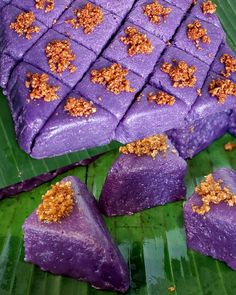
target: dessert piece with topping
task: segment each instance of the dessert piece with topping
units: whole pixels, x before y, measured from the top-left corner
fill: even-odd
[[[195,191],[189,200],[184,204],[184,215],[187,239],[187,246],[191,249],[224,262],[233,269],[236,270],[236,252],[235,248],[236,232],[235,228],[236,224],[235,205],[236,207],[236,171],[226,168],[222,168],[207,176],[196,188]]]
[[[51,74],[62,81],[65,84],[73,88],[76,84],[82,77],[96,57],[95,53],[83,46],[78,44],[74,41],[70,40],[69,38],[50,29],[27,53],[24,58],[25,61],[31,64],[39,67],[47,73]],[[37,56],[37,59],[34,57]]]
[[[182,199],[185,195],[186,191],[184,183],[184,179],[186,172],[186,163],[183,159],[179,157],[178,153],[165,135],[156,135],[128,144],[120,149],[120,154],[109,172],[105,182],[99,202],[99,206],[103,213],[110,216],[133,214],[139,211],[153,207]]]
[[[230,117],[229,126],[229,132],[235,136],[236,136],[236,107],[235,110],[232,111],[232,113]]]
[[[88,99],[101,106],[108,111],[114,115],[119,120],[122,118],[134,99],[135,96],[143,86],[146,83],[143,79],[131,71],[117,63],[113,63],[103,58],[99,58],[92,67],[82,80],[76,87],[76,91],[81,94],[84,98]]]
[[[172,47],[167,49],[155,68],[154,73],[151,79],[151,83],[157,87],[159,87],[185,102],[189,108],[193,105],[198,95],[198,90],[202,88],[204,82],[210,67],[198,59],[190,55],[179,49]]]
[[[176,127],[179,128],[184,124],[184,119],[187,114],[188,109],[185,103],[159,88],[160,89],[147,85],[140,95],[138,99],[134,102],[119,124],[116,130],[116,135],[115,139],[122,143],[126,143],[143,138],[149,136],[167,131]]]
[[[93,103],[89,99],[85,99],[82,95],[72,91],[61,103],[51,116],[35,139],[31,155],[35,158],[41,158],[50,157],[86,149],[104,145],[110,143],[114,136],[114,131],[118,123],[117,119],[111,114],[99,106]]]
[[[198,58],[209,65],[212,63],[224,38],[224,31],[215,26],[202,20],[197,19],[194,15],[190,15],[182,24],[177,33],[174,39],[174,44],[179,48],[189,53]]]
[[[90,194],[85,184],[75,177],[70,176],[65,178],[60,182],[53,185],[42,198],[42,202],[39,206],[26,220],[23,226],[25,251],[25,261],[38,265],[42,270],[51,272],[58,275],[66,275],[90,283],[94,288],[121,292],[125,292],[129,289],[130,283],[128,269],[123,257],[108,231],[102,218],[99,212],[95,198]]]
[[[110,39],[111,37],[116,31],[122,21],[122,18],[104,9],[97,5],[93,4],[87,0],[78,0],[74,1],[70,8],[66,10],[53,27],[53,29],[67,36],[93,51],[97,54],[99,54]]]
[[[151,34],[128,22],[126,22],[114,39],[106,49],[102,55],[109,60],[119,63],[131,70],[142,77],[146,79],[151,72],[152,72],[157,61],[165,47],[165,43],[158,38]]]

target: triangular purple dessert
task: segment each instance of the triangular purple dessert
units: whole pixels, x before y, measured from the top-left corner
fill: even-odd
[[[42,270],[51,272],[60,275],[66,275],[80,280],[87,281],[95,288],[122,292],[126,292],[130,285],[128,269],[122,256],[118,248],[113,241],[107,229],[97,208],[96,202],[94,198],[89,192],[86,186],[78,179],[74,177],[66,177],[61,182],[56,184],[44,195],[42,203],[35,212],[30,215],[26,220],[23,227],[25,248],[25,260],[39,266]]]

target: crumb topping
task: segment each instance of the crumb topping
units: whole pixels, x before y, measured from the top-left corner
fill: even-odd
[[[216,96],[216,99],[217,97],[219,103],[224,104],[225,101],[228,96],[231,95],[236,96],[236,83],[232,82],[231,80],[225,79],[219,79],[215,80],[212,80],[210,84],[209,85],[209,89],[208,89],[211,96]]]
[[[128,69],[123,69],[121,65],[116,63],[114,63],[110,66],[105,68],[103,68],[100,70],[92,70],[91,73],[91,82],[106,86],[107,90],[117,95],[121,93],[122,92],[132,92],[136,91],[130,86],[130,83],[126,78],[129,72]]]
[[[74,205],[74,194],[71,182],[59,182],[54,185],[52,185],[50,191],[49,189],[42,198],[42,203],[38,207],[36,213],[38,217],[39,221],[49,223],[54,222],[58,222],[62,219],[70,215],[72,212]]]
[[[176,60],[173,60],[174,65],[170,64],[171,63],[164,62],[162,65],[161,70],[169,75],[173,83],[173,87],[177,87],[181,88],[188,87],[194,87],[197,80],[196,76],[194,75],[196,71],[197,70],[195,66],[188,66],[188,64],[184,61],[179,61],[178,64]]]
[[[100,7],[89,2],[84,7],[80,9],[76,9],[74,12],[75,16],[75,18],[64,21],[69,24],[70,24],[75,28],[73,29],[78,29],[79,27],[83,27],[84,33],[89,34],[93,32],[96,27],[102,23],[104,19],[104,15],[102,10]]]
[[[195,20],[194,22],[187,25],[187,36],[190,40],[194,41],[195,45],[197,49],[201,49],[200,44],[199,46],[201,40],[202,43],[208,44],[212,43],[210,38],[207,34],[207,30],[204,28],[202,26],[199,20]]]
[[[198,89],[197,90],[197,94],[200,98],[202,96],[202,92],[200,88]]]
[[[172,292],[170,293],[175,292],[176,288],[172,286],[170,287],[168,287],[168,292]]]
[[[229,142],[225,144],[224,147],[225,151],[231,151],[235,149],[236,149],[236,144],[231,142]]]
[[[35,5],[36,9],[44,10],[45,12],[49,12],[53,10],[55,6],[55,0],[35,0]]]
[[[154,101],[159,105],[174,105],[176,100],[175,101],[175,97],[170,95],[167,93],[163,91],[159,91],[155,94],[151,92],[149,93],[147,98],[149,102]]]
[[[57,91],[61,88],[58,86],[53,86],[48,83],[49,78],[47,74],[43,73],[44,74],[32,73],[27,73],[27,78],[25,84],[26,88],[30,89],[30,97],[32,100],[37,99],[42,99],[46,102],[50,102],[55,100],[58,99]]]
[[[231,72],[232,73],[236,72],[236,59],[232,56],[228,54],[225,54],[221,56],[220,61],[223,65],[224,63],[225,71],[224,73],[222,70],[221,74],[225,77],[227,78],[231,76]]]
[[[40,31],[40,27],[36,26],[32,26],[35,21],[35,16],[33,12],[21,12],[16,18],[14,23],[13,21],[10,25],[10,29],[14,30],[19,36],[23,36],[27,39],[29,40],[32,39],[32,34],[35,33],[39,33]]]
[[[73,52],[71,48],[71,43],[67,40],[54,40],[48,44],[45,50],[47,58],[48,58],[48,63],[51,71],[55,73],[57,73],[61,76],[64,71],[68,69],[71,72],[69,73],[73,73],[78,69],[73,65],[70,63],[75,60],[76,56]]]
[[[149,137],[130,143],[125,146],[124,146],[119,149],[120,153],[127,154],[133,154],[139,157],[142,156],[150,156],[154,158],[160,153],[161,153],[165,154],[168,148],[167,141],[167,136],[163,135],[156,135]]]
[[[210,204],[216,204],[216,205],[222,202],[226,202],[228,206],[232,206],[236,205],[236,195],[233,194],[228,187],[222,185],[223,181],[221,180],[215,181],[212,174],[206,176],[204,181],[197,187],[196,186],[195,192],[200,196],[202,201],[202,205],[200,206],[192,205],[192,211],[198,214],[203,215],[211,210]]]
[[[81,97],[79,98],[69,97],[66,102],[65,107],[64,105],[64,110],[68,112],[72,117],[87,117],[96,112],[96,107],[94,107],[93,103],[88,101]]]
[[[216,11],[217,6],[210,0],[204,2],[202,2],[201,7],[201,8],[204,15],[207,14],[214,14]]]
[[[149,21],[152,23],[159,25],[162,21],[162,19],[165,23],[168,16],[172,10],[170,7],[164,7],[164,6],[160,4],[158,0],[154,0],[151,4],[148,4],[143,7],[144,13],[148,18],[149,16]]]

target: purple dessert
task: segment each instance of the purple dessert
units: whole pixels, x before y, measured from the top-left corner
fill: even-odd
[[[122,292],[126,292],[130,285],[128,269],[126,264],[118,248],[112,239],[97,208],[97,204],[93,196],[89,192],[86,186],[78,178],[70,176],[63,179],[60,183],[56,183],[43,197],[42,203],[26,220],[23,226],[25,250],[25,261],[38,265],[42,270],[51,272],[58,275],[64,275],[88,282],[95,288]]]
[[[70,87],[74,87],[88,69],[96,57],[95,53],[83,46],[71,40],[65,36],[54,31],[50,29],[29,51],[24,58],[25,61],[33,65],[38,67],[45,72],[53,75],[64,83]],[[68,63],[66,68],[62,68],[64,63]],[[46,53],[46,49],[49,49],[47,55]],[[65,61],[63,58],[65,55]],[[37,56],[37,59],[34,57]],[[62,60],[60,57],[62,56]]]
[[[230,117],[229,128],[229,132],[235,136],[236,136],[236,111],[233,110],[231,115]]]
[[[105,9],[123,18],[123,16],[124,18],[131,9],[135,1],[136,0],[92,0],[90,1],[98,5],[99,5]]]
[[[107,43],[111,37],[117,30],[122,20],[120,17],[104,9],[99,6],[92,4],[87,0],[76,0],[71,6],[59,19],[53,27],[53,29],[67,36],[93,51],[97,54],[99,54]],[[88,21],[88,26],[81,27],[78,22],[77,13],[88,13],[83,18],[84,22]],[[98,20],[94,25],[90,27],[91,16],[88,14],[93,12],[94,9],[96,12],[95,16],[97,16]]]
[[[116,140],[122,143],[126,143],[140,139],[144,138],[146,136],[150,136],[155,134],[162,133],[168,130],[175,128],[180,128],[184,123],[184,119],[187,115],[188,109],[185,103],[178,99],[159,89],[150,86],[146,86],[142,93],[137,101],[136,100],[120,122],[116,130]]]
[[[188,247],[203,254],[225,262],[228,266],[235,270],[236,270],[236,251],[235,247],[236,233],[235,227],[236,221],[235,207],[236,203],[236,171],[226,168],[222,168],[209,175],[208,175],[204,181],[195,189],[195,191],[189,200],[184,204],[184,215]]]
[[[1,86],[4,90],[6,88],[8,81],[10,77],[10,75],[14,67],[16,66],[17,62],[10,56],[6,54],[3,54],[0,59],[0,88]]]
[[[191,6],[193,2],[192,0],[165,0],[170,3],[171,3],[171,4],[176,6],[180,8],[186,12]]]
[[[186,163],[178,154],[171,143],[167,139],[165,135],[156,135],[137,142],[134,142],[120,149],[121,153],[112,167],[106,179],[101,196],[99,201],[99,205],[103,213],[109,216],[123,215],[130,214],[159,205],[163,205],[167,203],[182,199],[185,195],[186,191],[184,183],[184,179],[186,172]]]
[[[158,38],[151,34],[128,22],[126,22],[109,46],[107,48],[103,54],[103,56],[109,60],[122,64],[125,67],[139,75],[145,79],[152,72],[157,61],[165,47],[165,43]]]

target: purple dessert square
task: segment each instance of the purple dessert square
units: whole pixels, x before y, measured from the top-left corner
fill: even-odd
[[[189,53],[198,58],[209,65],[212,63],[224,38],[224,34],[223,30],[211,24],[201,20],[197,19],[196,17],[191,15],[183,22],[176,35],[174,39],[174,44],[179,48]],[[188,30],[187,26],[194,23],[194,21],[199,21],[202,27],[207,30],[207,35],[210,39],[210,43],[203,43],[201,40],[199,43],[200,48],[197,47],[194,41],[188,38],[187,34],[187,30]]]
[[[67,100],[63,100],[37,136],[35,140],[31,155],[35,158],[42,158],[56,156],[63,154],[91,148],[103,145],[110,143],[114,136],[114,131],[118,123],[116,118],[111,114],[102,108],[96,105],[94,105],[96,112],[86,117],[85,116],[79,117],[73,117],[64,109],[66,104]],[[66,96],[69,98],[81,98],[81,95],[73,92]]]
[[[190,108],[195,101],[198,95],[198,90],[202,88],[204,82],[210,67],[198,59],[194,57],[179,49],[173,47],[169,47],[166,51],[160,60],[157,66],[151,79],[151,83],[158,87],[162,88],[166,91],[177,97],[186,103]],[[196,67],[196,71],[194,75],[196,78],[196,82],[194,87],[184,87],[182,88],[178,87],[174,87],[171,79],[168,74],[162,71],[161,68],[162,64],[165,62],[172,64],[174,66],[173,60],[179,61],[183,61],[187,63],[189,67],[194,66]]]
[[[165,0],[168,2],[180,8],[184,11],[186,12],[191,6],[193,2],[192,0]]]
[[[158,2],[166,8],[171,8],[171,12],[169,14],[166,18],[161,20],[160,24],[156,24],[150,21],[148,15],[147,17],[144,13],[144,7],[149,4],[153,3],[153,0],[142,0],[137,2],[134,8],[131,12],[128,17],[128,20],[134,24],[159,37],[166,42],[167,41],[171,39],[184,16],[184,11],[183,11],[177,7],[172,5],[167,2],[162,0]]]
[[[17,61],[10,56],[6,54],[3,54],[0,59],[0,88],[1,86],[4,90],[7,86],[7,84],[9,80],[11,73],[14,67],[16,66],[17,62]]]
[[[17,60],[21,59],[28,49],[31,48],[34,43],[45,33],[47,28],[41,23],[35,20],[32,25],[38,27],[40,31],[31,34],[32,39],[28,39],[24,36],[19,36],[15,30],[10,28],[11,24],[15,23],[17,16],[24,12],[12,5],[6,5],[0,12],[0,50],[1,54],[6,54],[11,56]]]
[[[236,108],[234,111],[233,109],[231,116],[230,115],[229,128],[229,132],[235,136],[236,136]]]
[[[56,31],[50,29],[27,53],[24,58],[25,61],[33,65],[38,67],[44,71],[54,76],[59,79],[65,84],[71,87],[74,87],[88,69],[93,61],[95,60],[96,56],[92,51],[83,46],[78,44],[78,43],[71,40],[65,36],[56,32]],[[76,57],[74,61],[70,63],[77,68],[73,73],[69,69],[65,70],[60,76],[57,72],[52,72],[50,68],[48,63],[48,59],[46,55],[45,50],[49,43],[56,40],[63,40],[68,41],[71,45],[71,49],[73,53]],[[37,59],[35,58],[37,55]]]
[[[102,55],[107,59],[121,64],[125,67],[139,75],[144,79],[148,77],[148,76],[153,70],[157,61],[165,47],[165,43],[157,37],[153,35],[148,33],[140,28],[135,26],[128,22],[126,22],[109,46],[106,49]],[[130,56],[128,51],[129,49],[129,45],[124,44],[121,40],[122,37],[127,37],[126,29],[130,27],[138,30],[137,32],[145,35],[149,41],[151,41],[153,48],[152,52],[149,54],[145,53],[137,54]]]
[[[187,241],[187,246],[191,249],[224,262],[233,269],[236,270],[236,251],[235,247],[236,233],[236,215],[235,206],[230,206],[225,202],[221,202],[218,204],[210,204],[210,211],[202,215],[193,211],[193,206],[202,206],[202,198],[195,192],[188,201],[184,204],[184,217],[186,229]],[[236,172],[233,170],[225,168],[221,168],[213,173],[212,176],[215,182],[222,181],[221,188],[227,187],[232,194],[236,195]]]
[[[131,71],[130,70],[126,78],[130,83],[131,86],[134,90],[134,92],[122,92],[119,94],[115,94],[112,92],[107,90],[105,85],[96,84],[91,81],[91,70],[100,70],[111,66],[113,63],[103,58],[99,58],[90,70],[76,87],[76,91],[81,94],[84,98],[92,101],[98,105],[102,106],[103,108],[107,110],[114,115],[119,120],[122,118],[134,99],[135,96],[143,86],[145,82],[143,79]]]
[[[32,100],[29,95],[29,90],[25,84],[27,77],[27,73],[37,73],[42,74],[42,72],[36,68],[26,63],[20,63],[14,70],[9,81],[8,86],[8,98],[13,118],[15,125],[16,134],[19,144],[23,150],[30,154],[31,148],[34,138],[48,119],[56,108],[60,102],[66,95],[69,91],[69,88],[65,86],[56,79],[49,75],[49,79],[48,83],[53,86],[60,86],[59,90],[57,91],[58,99],[54,100],[55,101],[46,102],[42,99]]]
[[[70,23],[66,23],[67,20],[70,20],[75,18],[74,10],[83,8],[90,1],[84,0],[76,0],[71,6],[59,19],[53,27],[54,30],[58,31],[58,32],[67,36],[74,40],[98,54],[100,53],[111,37],[116,31],[120,24],[122,20],[120,17],[102,8],[104,19],[99,25],[95,27],[94,31],[88,34],[84,32],[82,27],[75,29]]]
[[[123,18],[123,16],[124,18],[131,9],[135,1],[136,0],[92,0],[90,1],[98,5],[99,5],[105,9]]]
[[[161,105],[156,103],[156,101],[148,101],[149,94],[155,95],[158,92],[163,90],[157,89],[151,86],[146,86],[140,96],[139,100],[135,101],[119,124],[116,130],[116,140],[122,143],[126,143],[134,141],[149,136],[164,132],[171,129],[181,127],[184,123],[184,119],[188,111],[188,109],[185,103],[178,99],[175,99],[174,105],[163,104]]]

